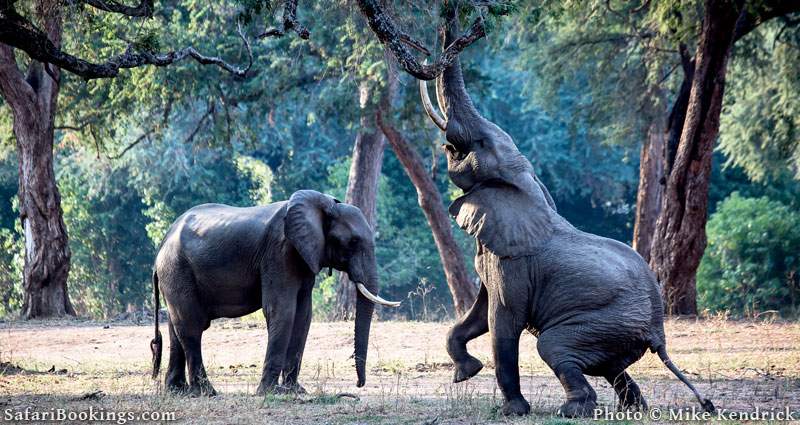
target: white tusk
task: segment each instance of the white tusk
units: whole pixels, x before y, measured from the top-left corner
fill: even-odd
[[[426,80],[419,80],[419,87],[421,99],[424,107],[425,111],[431,119],[442,131],[446,131],[447,124],[447,120],[437,113],[432,104],[428,93]],[[438,102],[438,96],[437,99]]]
[[[356,283],[358,289],[361,294],[369,300],[374,303],[394,307],[399,307],[402,302],[396,302],[388,301],[378,296],[373,294],[361,283]]]
[[[443,80],[444,75],[442,74],[436,78],[435,83],[435,87],[437,102],[439,109],[442,115],[446,122],[448,119],[448,108],[446,100],[444,93]]]

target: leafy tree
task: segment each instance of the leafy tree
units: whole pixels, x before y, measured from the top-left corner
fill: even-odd
[[[700,306],[711,311],[722,311],[729,310],[739,315],[752,316],[767,310],[777,310],[785,314],[796,314],[800,305],[800,228],[800,214],[785,204],[765,197],[755,198],[742,197],[737,191],[722,202],[709,220],[707,231],[709,238],[708,248],[698,271],[698,299]]]

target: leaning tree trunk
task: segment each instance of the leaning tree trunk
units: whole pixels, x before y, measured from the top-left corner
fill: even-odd
[[[372,120],[372,114],[362,108],[361,129],[356,136],[349,175],[345,201],[361,209],[373,231],[377,229],[377,197],[385,144],[385,139],[382,133],[377,129]],[[357,299],[355,285],[350,282],[346,273],[339,273],[336,291],[336,318],[343,319],[351,318],[355,310]]]
[[[22,317],[31,318],[71,315],[75,314],[67,293],[67,278],[70,266],[70,253],[53,166],[54,117],[57,103],[59,71],[55,66],[31,62],[26,78],[17,66],[14,53],[10,47],[0,44],[0,91],[13,113],[13,127],[19,159],[19,207],[25,241],[25,252],[23,276],[24,295]],[[60,45],[60,18],[58,5],[40,2],[36,8],[40,23],[44,27],[53,43]]]
[[[662,284],[669,312],[673,314],[697,314],[695,281],[696,273],[706,245],[705,225],[707,220],[708,191],[714,142],[718,134],[727,64],[739,11],[736,3],[730,0],[706,0],[703,24],[696,55],[695,66],[687,112],[674,163],[670,172],[663,197],[662,211],[657,223],[652,246],[650,265]]]
[[[477,295],[478,289],[469,279],[461,250],[453,237],[450,218],[444,208],[441,196],[432,178],[426,171],[421,158],[408,141],[396,130],[382,119],[382,110],[376,113],[376,120],[404,169],[414,185],[418,195],[418,202],[429,224],[438,250],[445,274],[446,279],[452,295],[456,311],[459,316],[469,310]]]
[[[636,211],[633,238],[633,247],[645,260],[649,261],[653,234],[660,211],[663,188],[662,180],[664,171],[664,145],[666,135],[657,118],[648,129],[647,138],[641,149],[640,158],[640,176],[637,194]]]

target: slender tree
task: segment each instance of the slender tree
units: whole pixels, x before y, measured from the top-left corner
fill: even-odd
[[[373,230],[377,230],[377,203],[379,182],[384,154],[385,138],[375,123],[374,115],[367,106],[370,94],[370,89],[366,83],[362,83],[359,92],[361,108],[360,128],[356,135],[353,149],[352,160],[349,172],[345,201],[360,208]],[[339,282],[336,291],[336,318],[349,318],[355,310],[356,300],[355,285],[350,282],[346,273],[339,273]],[[390,88],[386,87],[384,96],[390,96]]]
[[[478,289],[469,278],[462,252],[455,240],[452,230],[450,217],[445,210],[442,198],[431,176],[424,167],[422,159],[413,147],[401,133],[384,119],[386,106],[385,105],[376,112],[377,122],[416,190],[418,203],[424,214],[431,229],[444,271],[446,280],[452,296],[456,313],[460,316],[469,310],[477,295]]]

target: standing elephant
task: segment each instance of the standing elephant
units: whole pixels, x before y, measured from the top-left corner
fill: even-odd
[[[437,99],[444,116],[438,114],[429,100],[425,83],[419,82],[423,104],[432,119],[446,134],[445,148],[450,179],[465,192],[449,208],[459,225],[477,239],[476,269],[482,282],[478,297],[471,309],[450,331],[447,340],[447,349],[455,364],[455,382],[470,379],[484,366],[466,351],[466,342],[489,331],[491,337],[497,380],[505,399],[503,414],[527,414],[531,408],[520,392],[518,359],[520,334],[526,329],[536,335],[538,352],[560,381],[566,393],[566,400],[557,412],[567,417],[591,415],[596,405],[596,394],[583,375],[602,376],[613,386],[619,398],[620,408],[647,408],[637,385],[625,370],[648,350],[656,352],[669,369],[692,390],[704,409],[713,410],[713,404],[702,396],[671,362],[667,354],[663,324],[663,307],[659,284],[643,259],[625,244],[578,230],[559,215],[548,191],[534,173],[531,163],[520,153],[509,135],[478,113],[465,89],[460,65],[457,59],[437,82]],[[458,35],[456,20],[451,16],[444,46],[450,45]]]
[[[262,309],[267,322],[268,344],[262,377],[256,394],[271,392],[305,392],[297,381],[311,318],[311,297],[316,275],[327,266],[347,273],[359,290],[355,321],[355,361],[359,387],[364,385],[369,331],[375,303],[395,305],[378,297],[377,269],[372,232],[361,210],[315,191],[302,190],[293,194],[289,200],[264,206],[241,208],[218,204],[205,204],[190,209],[174,222],[160,246],[153,273],[154,306],[159,307],[159,290],[163,293],[169,313],[170,356],[165,382],[169,390],[201,395],[214,395],[215,391],[207,377],[201,354],[201,337],[213,319],[239,317]],[[156,319],[155,337],[151,344],[153,355],[153,379],[158,375],[162,349],[161,336]],[[185,372],[188,363],[188,386]]]

